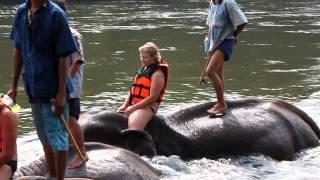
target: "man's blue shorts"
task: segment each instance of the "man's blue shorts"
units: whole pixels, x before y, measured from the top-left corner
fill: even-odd
[[[234,47],[235,43],[235,40],[233,39],[226,39],[216,48],[219,49],[223,52],[225,57],[224,60],[224,61],[228,61],[230,59],[233,52]]]
[[[36,102],[31,104],[33,118],[37,133],[42,145],[50,145],[54,152],[61,151],[67,151],[69,146],[68,140],[68,136],[64,127],[63,123],[61,123],[57,116],[53,113],[51,107],[51,103],[43,102]],[[64,112],[65,121],[66,120],[67,121],[68,120],[69,110],[67,105]]]

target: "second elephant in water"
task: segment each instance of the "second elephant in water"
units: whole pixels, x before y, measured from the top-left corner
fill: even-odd
[[[127,127],[127,117],[121,114],[107,111],[91,114],[85,114],[80,117],[80,125],[84,129],[86,141],[96,141],[126,148],[141,155],[177,155],[184,159],[192,159],[205,157],[210,158],[214,158],[224,155],[236,155],[258,153],[266,155],[278,160],[292,160],[295,153],[305,148],[314,147],[319,145],[320,131],[317,125],[306,113],[294,106],[283,101],[277,100],[268,101],[257,99],[242,99],[244,100],[228,101],[228,108],[225,115],[220,118],[209,118],[206,112],[206,110],[213,106],[213,103],[206,103],[197,105],[180,110],[171,114],[162,116],[158,115],[150,122],[144,131],[130,130],[125,130]]]
[[[79,168],[73,169],[68,169],[65,175],[65,179],[76,179],[80,178],[85,179],[97,179],[118,180],[122,179],[139,180],[156,180],[160,179],[161,172],[150,165],[138,156],[132,152],[119,148],[112,146],[99,143],[86,143],[85,145],[88,154],[90,158],[88,162],[84,165]],[[13,179],[22,180],[42,180],[48,179],[47,175],[48,173],[46,160],[44,157],[32,162],[28,165],[22,167],[17,170]],[[73,148],[70,148],[68,158],[69,163],[73,159],[76,153]]]

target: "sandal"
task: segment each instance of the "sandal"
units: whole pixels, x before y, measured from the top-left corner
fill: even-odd
[[[209,115],[209,118],[217,118],[221,117],[225,115],[225,112],[224,111],[220,112],[214,112],[216,113],[209,111],[207,111]]]

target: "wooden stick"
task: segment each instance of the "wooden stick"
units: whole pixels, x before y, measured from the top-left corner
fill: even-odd
[[[210,61],[209,57],[207,61],[207,62],[203,69],[201,76],[198,82],[198,86],[202,85],[200,84],[203,83],[207,83],[204,78],[207,67]]]
[[[63,124],[72,142],[72,143],[76,149],[83,162],[87,162],[86,161],[83,155],[80,150],[80,149],[75,140],[68,126],[68,125],[65,120],[64,116],[61,114],[59,117],[59,119]]]

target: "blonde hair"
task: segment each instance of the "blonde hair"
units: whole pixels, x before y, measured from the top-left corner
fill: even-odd
[[[161,58],[161,55],[158,47],[152,42],[147,42],[147,43],[140,47],[139,46],[139,51],[142,52],[150,54],[150,56],[154,58],[157,62],[160,62]]]

